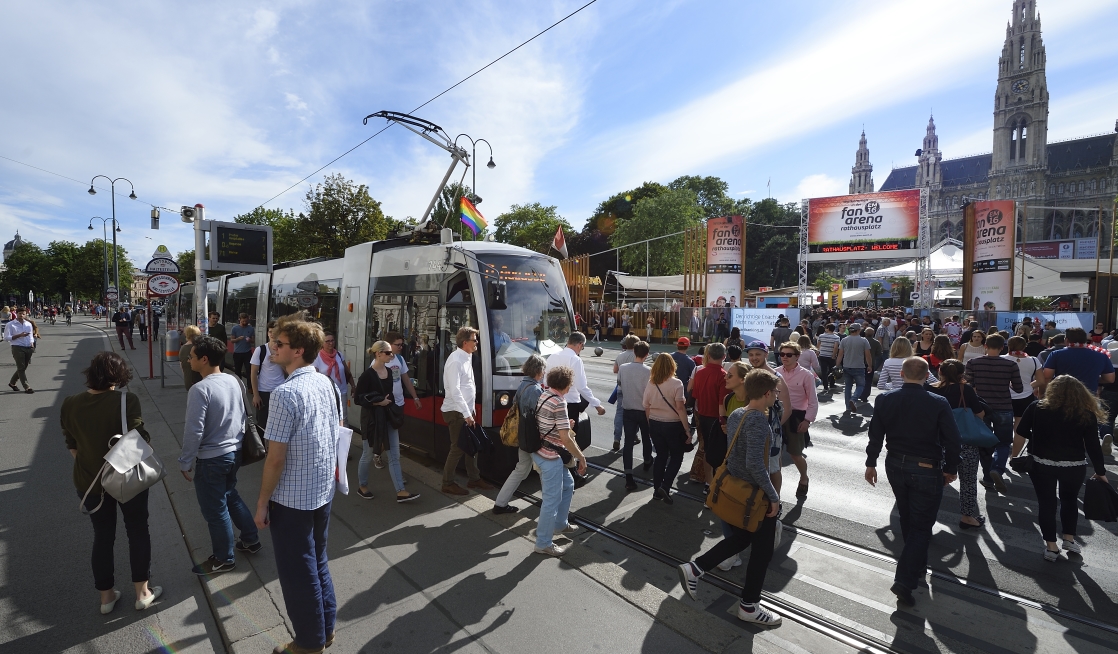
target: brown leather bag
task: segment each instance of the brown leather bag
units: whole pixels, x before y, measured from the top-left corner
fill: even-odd
[[[724,461],[714,473],[714,477],[706,503],[720,519],[735,527],[751,532],[756,531],[769,510],[770,502],[764,489],[745,480],[735,477],[729,473],[727,463],[745,421],[744,415],[735,432]],[[765,450],[765,463],[767,472],[771,439],[766,439]]]

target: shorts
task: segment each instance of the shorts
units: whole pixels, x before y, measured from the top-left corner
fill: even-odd
[[[1032,395],[1026,397],[1012,400],[1013,416],[1018,418],[1022,417],[1026,408],[1038,400]]]
[[[795,431],[789,430],[787,422],[783,427],[783,440],[787,451],[794,456],[802,456],[805,448],[805,434]]]

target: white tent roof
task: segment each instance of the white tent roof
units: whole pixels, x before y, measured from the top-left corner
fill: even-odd
[[[651,293],[680,292],[684,290],[684,275],[658,276],[638,276],[613,273],[613,277],[620,286],[627,291],[643,293],[646,289]]]
[[[952,239],[946,239],[932,248],[930,256],[931,263],[929,271],[934,278],[960,278],[963,266],[963,252],[961,243]],[[903,276],[914,277],[916,273],[916,259],[908,262],[882,269],[867,271],[846,276],[847,280],[864,279],[879,279],[894,276]]]
[[[1015,258],[1016,266],[1014,278],[1014,297],[1020,296],[1022,285],[1022,269],[1024,269],[1024,295],[1032,297],[1074,295],[1085,294],[1089,293],[1089,279],[1081,278],[1063,280],[1058,270],[1047,267],[1048,262],[1055,260],[1044,260],[1045,265],[1041,265],[1031,258],[1026,260],[1019,256]]]

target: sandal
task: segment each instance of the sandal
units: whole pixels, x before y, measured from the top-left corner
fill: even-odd
[[[797,490],[795,496],[802,499],[807,497],[809,483],[798,484]]]

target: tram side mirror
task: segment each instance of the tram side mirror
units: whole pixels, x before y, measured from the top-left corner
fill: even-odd
[[[487,298],[489,308],[493,310],[507,310],[506,300],[507,286],[506,282],[494,280],[487,281]]]

